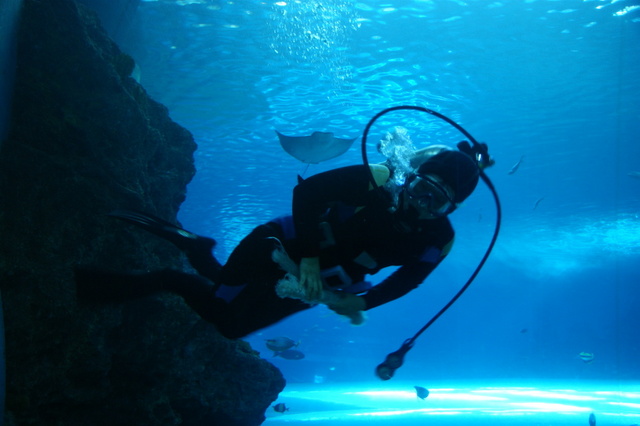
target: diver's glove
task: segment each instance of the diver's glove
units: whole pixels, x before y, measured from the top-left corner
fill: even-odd
[[[299,280],[300,284],[305,291],[306,298],[310,300],[319,300],[322,296],[323,284],[320,273],[320,262],[318,257],[313,257],[309,258],[302,258],[299,267]]]
[[[340,297],[338,297],[331,301],[328,305],[329,308],[340,315],[351,317],[356,314],[366,309],[366,303],[363,298],[350,293],[341,292],[339,293],[334,293]]]
[[[308,288],[303,287],[299,280],[302,268],[309,267],[308,273],[316,270],[316,265],[319,274],[319,262],[313,258],[307,258],[310,262],[306,265],[298,265],[289,257],[281,243],[276,238],[272,237],[278,243],[272,254],[272,260],[279,265],[282,270],[286,272],[285,276],[276,283],[275,290],[277,295],[282,298],[290,298],[297,299],[309,304],[314,305],[320,303],[324,304],[341,315],[347,316],[353,325],[360,325],[364,323],[365,319],[363,311],[366,304],[364,300],[350,293],[336,292],[329,289],[320,288],[317,296],[313,298],[309,298],[308,293]]]

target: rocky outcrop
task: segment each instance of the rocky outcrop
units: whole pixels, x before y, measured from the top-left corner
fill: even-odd
[[[173,221],[185,196],[186,186],[194,174],[193,155],[196,146],[190,133],[170,119],[166,108],[149,98],[143,88],[130,77],[135,63],[107,38],[93,14],[70,0],[25,0],[18,42],[18,61],[12,119],[9,133],[0,150],[0,276],[6,331],[7,395],[5,425],[260,425],[265,410],[285,385],[280,371],[261,359],[246,343],[224,339],[211,324],[203,323],[178,297],[162,295],[115,305],[84,305],[76,300],[72,274],[74,265],[95,265],[114,270],[152,270],[185,265],[182,255],[170,244],[105,215],[114,208],[136,208]]]

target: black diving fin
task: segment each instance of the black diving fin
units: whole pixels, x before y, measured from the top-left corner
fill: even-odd
[[[164,220],[150,214],[127,210],[114,210],[107,215],[117,218],[140,227],[153,234],[173,243],[182,250],[188,249],[190,244],[194,241],[200,238],[206,239],[183,229]],[[208,239],[213,242],[212,247],[215,245],[215,241]]]
[[[135,225],[172,243],[187,255],[190,264],[202,275],[217,283],[221,265],[213,256],[212,251],[216,244],[215,240],[211,238],[201,236],[185,230],[169,222],[147,213],[143,213],[129,210],[114,210],[107,215]]]

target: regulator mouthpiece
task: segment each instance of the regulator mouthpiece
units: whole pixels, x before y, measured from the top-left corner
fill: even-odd
[[[391,379],[395,373],[396,370],[402,366],[404,361],[404,357],[408,351],[412,348],[413,344],[411,340],[412,339],[408,339],[402,344],[401,348],[394,352],[388,354],[384,362],[378,365],[376,369],[376,374],[378,378],[385,381]]]

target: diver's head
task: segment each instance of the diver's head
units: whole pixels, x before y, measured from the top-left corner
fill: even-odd
[[[448,215],[456,209],[458,205],[468,197],[474,191],[479,179],[479,169],[477,163],[466,154],[455,150],[446,150],[434,155],[421,164],[415,173],[410,175],[406,180],[404,186],[409,203],[419,210],[424,217],[440,217]]]

